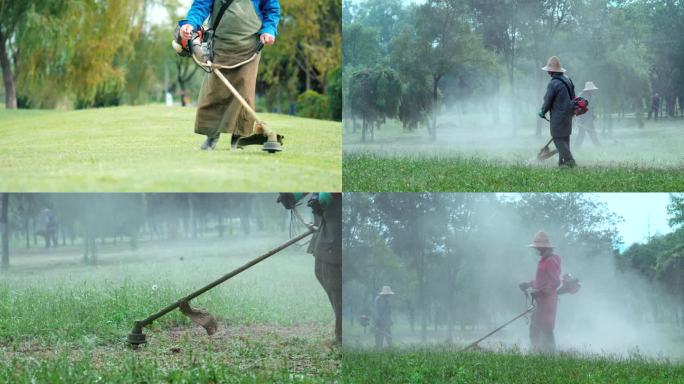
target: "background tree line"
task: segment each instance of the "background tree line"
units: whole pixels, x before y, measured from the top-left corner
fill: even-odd
[[[429,329],[444,331],[450,342],[456,330],[485,326],[492,328],[525,308],[524,298],[516,286],[519,282],[533,280],[538,256],[526,247],[539,229],[547,231],[562,260],[562,273],[571,273],[589,285],[585,294],[594,299],[606,294],[635,306],[638,318],[644,321],[684,324],[684,265],[682,261],[683,229],[632,247],[623,252],[618,251],[621,239],[615,225],[622,219],[608,210],[605,204],[586,194],[466,194],[396,193],[366,194],[345,194],[343,213],[344,285],[343,294],[345,317],[353,324],[363,315],[370,315],[373,299],[383,285],[390,285],[396,294],[393,301],[397,318],[407,322],[425,341]],[[683,213],[680,197],[672,196],[671,213],[681,221]]]
[[[437,136],[439,110],[448,107],[459,113],[476,111],[488,115],[494,125],[512,125],[514,131],[520,121],[530,122],[540,107],[548,76],[540,69],[551,55],[559,55],[580,93],[585,81],[594,81],[600,89],[592,106],[609,130],[616,118],[634,117],[641,127],[654,92],[661,94],[663,113],[670,117],[681,117],[684,110],[684,74],[679,63],[684,62],[684,41],[673,31],[684,30],[684,2],[677,0],[647,0],[625,1],[599,0],[430,0],[417,4],[406,3],[401,0],[358,1],[343,4],[343,40],[345,116],[347,133],[360,132],[364,142],[388,119],[398,119],[407,131],[425,127],[432,138]],[[536,132],[541,135],[542,121],[537,118]]]
[[[78,246],[83,246],[84,263],[96,264],[98,249],[101,245],[125,242],[135,249],[141,241],[151,241],[156,240],[166,242],[185,239],[220,238],[235,236],[247,236],[256,231],[287,231],[288,213],[275,203],[276,194],[204,194],[200,193],[110,194],[93,193],[75,194],[19,194],[3,193],[1,201],[0,228],[3,246],[1,267],[6,268],[10,266],[10,251],[24,248]]]
[[[197,94],[204,74],[189,60],[178,58],[170,46],[176,22],[184,17],[187,10],[180,0],[84,0],[70,1],[36,0],[26,1],[0,0],[0,63],[3,73],[3,88],[6,108],[84,108],[128,104],[141,104],[164,101],[166,92],[173,94],[184,105]],[[282,16],[277,44],[264,50],[258,87],[260,109],[309,117],[341,119],[341,51],[340,0],[282,1]],[[160,13],[168,15],[160,21]]]

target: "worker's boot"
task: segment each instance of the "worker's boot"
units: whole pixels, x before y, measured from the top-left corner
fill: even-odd
[[[577,166],[577,165],[574,159],[569,159],[571,160],[564,161],[559,164],[559,167],[562,168],[573,168]]]
[[[209,151],[210,150],[214,150],[219,140],[219,136],[213,137],[207,136],[206,140],[205,141],[201,146],[201,150]]]
[[[240,148],[251,145],[262,145],[267,142],[268,138],[266,135],[260,134],[254,134],[249,136],[239,138],[237,143],[237,147]],[[280,145],[283,145],[283,140],[284,136],[277,133],[277,140]]]

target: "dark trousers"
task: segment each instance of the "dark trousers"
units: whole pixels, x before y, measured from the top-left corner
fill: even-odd
[[[389,325],[380,324],[375,326],[375,344],[377,348],[383,348],[383,342],[386,341],[387,346],[392,346],[392,340],[391,329]]]
[[[342,286],[341,281],[342,279],[341,264],[330,263],[320,260],[317,258],[315,262],[315,275],[327,294],[335,315],[335,338],[338,343],[342,343]]]
[[[553,330],[545,330],[538,327],[534,324],[533,320],[530,326],[530,339],[532,347],[535,352],[540,353],[551,354],[555,352],[555,338]]]
[[[570,149],[570,136],[566,136],[562,137],[553,137],[553,141],[555,146],[558,151],[559,157],[559,166],[563,166],[565,165],[570,166],[574,166],[575,162]]]
[[[647,119],[650,120],[653,114],[654,120],[658,120],[659,114],[659,108],[657,107],[652,107],[649,110]]]

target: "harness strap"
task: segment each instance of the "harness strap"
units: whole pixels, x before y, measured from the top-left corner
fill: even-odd
[[[553,78],[556,79],[562,82],[566,88],[567,90],[571,101],[575,99],[575,96],[570,87],[567,83],[561,76]]]
[[[230,6],[232,4],[234,0],[229,0],[225,1],[225,0],[224,1],[215,20],[213,21],[211,29],[213,31],[217,30],[216,29],[219,25],[225,12]]]

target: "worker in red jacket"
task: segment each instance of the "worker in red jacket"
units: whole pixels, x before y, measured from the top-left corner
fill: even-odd
[[[528,246],[533,248],[539,253],[540,257],[537,268],[535,280],[521,283],[520,288],[526,292],[531,288],[531,294],[536,306],[530,325],[530,339],[533,349],[538,352],[551,353],[555,352],[555,342],[554,331],[557,307],[557,291],[561,284],[561,258],[554,253],[547,234],[543,231],[539,231],[535,236],[533,243]]]

